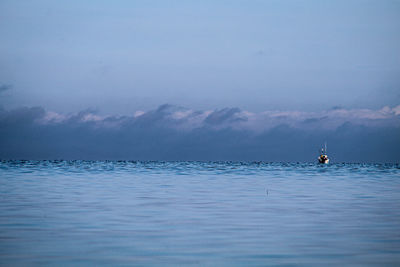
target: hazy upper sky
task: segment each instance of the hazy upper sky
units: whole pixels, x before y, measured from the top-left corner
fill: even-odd
[[[393,107],[400,103],[400,1],[230,1],[81,1],[62,1],[44,0],[30,1],[0,0],[0,105],[9,108],[24,106],[39,106],[58,112],[75,112],[88,108],[95,108],[105,113],[128,114],[138,110],[149,110],[166,103],[198,109],[211,109],[225,107],[237,107],[255,112],[272,109],[313,111],[334,106],[349,108],[380,108],[386,105]]]

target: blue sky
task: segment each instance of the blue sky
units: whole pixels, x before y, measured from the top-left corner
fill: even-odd
[[[58,112],[76,112],[90,107],[108,114],[132,114],[137,110],[150,110],[166,103],[198,109],[210,109],[234,107],[257,112],[267,110],[289,110],[314,111],[339,106],[349,108],[381,108],[387,105],[393,107],[400,103],[400,18],[400,1],[43,1],[13,1],[1,0],[0,5],[0,84],[12,86],[12,90],[2,94],[1,104],[7,108],[26,106],[40,106]]]

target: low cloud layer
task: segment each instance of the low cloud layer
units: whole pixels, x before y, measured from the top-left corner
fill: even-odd
[[[5,159],[110,159],[139,160],[215,160],[278,161],[311,162],[316,160],[318,149],[324,142],[328,142],[330,156],[334,162],[400,162],[400,105],[392,108],[386,107],[379,110],[335,108],[318,112],[278,111],[269,111],[254,113],[234,108],[229,108],[207,111],[200,111],[169,105],[164,105],[148,112],[138,111],[131,116],[101,116],[91,109],[74,114],[67,115],[45,110],[41,107],[23,108],[8,111],[4,110],[0,111],[0,158]]]

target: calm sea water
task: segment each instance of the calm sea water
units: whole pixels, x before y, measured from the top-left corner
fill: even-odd
[[[6,266],[25,265],[111,265],[116,266],[139,265],[150,265],[269,266],[400,266],[400,165],[334,164],[330,165],[304,164],[237,163],[231,162],[210,163],[192,162],[127,162],[85,161],[1,161],[0,166],[0,264]]]

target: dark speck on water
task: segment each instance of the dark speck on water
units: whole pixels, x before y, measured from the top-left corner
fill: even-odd
[[[0,161],[0,265],[13,266],[47,265],[51,266],[80,265],[142,265],[174,266],[179,265],[244,266],[400,266],[400,164],[341,164],[321,165],[305,163],[221,162],[151,162],[129,161],[61,161]]]

